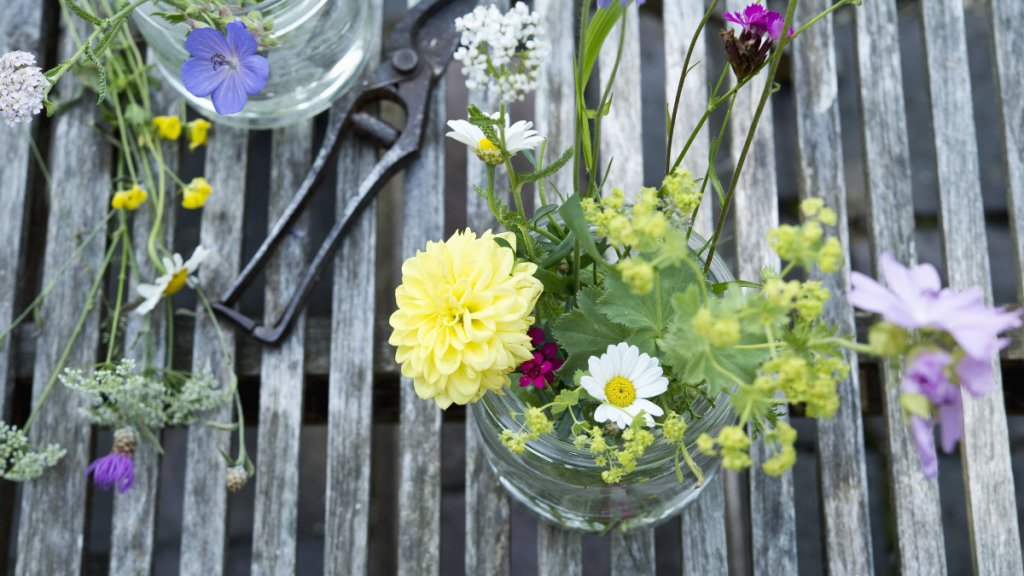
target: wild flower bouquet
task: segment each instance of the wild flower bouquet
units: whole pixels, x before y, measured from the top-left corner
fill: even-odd
[[[722,465],[736,471],[752,466],[751,442],[764,444],[763,472],[778,476],[794,464],[796,432],[782,416],[785,403],[802,404],[808,417],[830,418],[840,405],[835,386],[849,375],[848,351],[879,354],[910,366],[902,383],[903,402],[919,446],[926,476],[935,475],[934,423],[942,423],[944,449],[951,450],[961,434],[960,387],[977,396],[992,389],[992,355],[1007,344],[996,334],[1020,325],[1021,312],[984,307],[979,288],[959,294],[941,288],[935,269],[925,265],[909,271],[887,258],[881,265],[890,290],[855,272],[849,302],[886,318],[872,329],[870,344],[860,344],[821,317],[832,294],[819,281],[802,280],[812,269],[832,274],[844,266],[845,248],[827,231],[837,226],[837,213],[814,197],[799,205],[803,224],[779,226],[766,239],[785,264],[780,271],[766,266],[757,279],[725,280],[713,274],[723,227],[762,111],[772,90],[782,51],[829,11],[859,0],[843,0],[795,30],[792,25],[797,0],[791,0],[784,16],[756,4],[722,17],[740,27],[720,33],[728,59],[701,119],[683,150],[673,159],[670,141],[665,175],[659,187],[623,190],[601,176],[597,146],[603,119],[613,107],[614,68],[596,109],[582,99],[598,54],[629,2],[599,1],[595,14],[583,2],[579,46],[575,56],[576,120],[574,146],[547,163],[544,137],[528,122],[511,120],[505,106],[535,87],[537,70],[549,51],[536,15],[519,2],[508,14],[483,6],[455,21],[463,42],[456,54],[470,90],[497,90],[501,107],[493,114],[470,105],[467,120],[450,120],[450,137],[466,145],[486,165],[487,185],[477,190],[504,231],[459,231],[446,241],[433,242],[403,265],[390,343],[397,348],[396,359],[422,399],[433,399],[440,408],[472,403],[487,445],[487,420],[504,424],[493,432],[510,453],[530,460],[533,470],[504,473],[509,454],[488,453],[507,489],[556,522],[568,511],[569,484],[594,485],[570,478],[584,467],[568,455],[560,463],[544,444],[549,436],[569,442],[601,469],[600,479],[622,489],[658,480],[644,464],[650,446],[674,445],[673,470],[679,483],[690,477],[699,488],[707,474],[695,457],[720,456]],[[754,119],[727,188],[718,180],[714,162],[721,136],[714,140],[705,174],[694,174],[686,168],[689,148],[713,110],[728,103],[759,73],[767,76]],[[706,192],[719,200],[720,216],[711,239],[698,239],[692,225]],[[545,180],[562,168],[573,172],[573,190],[545,189]],[[558,477],[559,489],[546,496],[527,485],[529,475]],[[524,211],[523,186],[536,182],[539,204],[530,218]],[[514,207],[495,192],[500,168],[507,176]],[[710,428],[709,418],[723,419],[722,402],[735,414],[736,423]],[[636,515],[638,496],[633,496],[618,521]],[[718,5],[716,0],[693,35],[692,45]],[[511,403],[491,403],[488,393],[519,398]],[[689,80],[689,54],[679,84]],[[724,88],[731,69],[735,79]]]

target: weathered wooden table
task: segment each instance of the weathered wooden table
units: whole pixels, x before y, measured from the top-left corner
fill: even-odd
[[[230,330],[228,347],[239,350],[239,372],[259,372],[259,416],[252,574],[295,574],[299,457],[305,375],[315,371],[329,379],[324,565],[326,574],[367,574],[374,366],[388,366],[385,320],[374,315],[377,287],[378,227],[397,226],[393,262],[442,237],[444,229],[444,121],[464,111],[447,109],[443,81],[435,92],[422,157],[404,176],[404,212],[368,210],[345,241],[334,270],[331,321],[302,321],[282,346],[246,354]],[[0,143],[0,322],[7,325],[33,288],[28,257],[45,241],[41,275],[47,281],[108,208],[112,166],[112,149],[90,127],[97,107],[84,100],[49,123],[51,188],[31,182],[33,159],[27,138],[15,131],[4,131]],[[926,59],[938,172],[940,223],[947,276],[952,287],[991,286],[962,0],[922,0]],[[895,0],[867,0],[855,13],[862,125],[845,127],[862,133],[868,190],[872,257],[889,250],[905,265],[916,262],[911,176]],[[88,502],[84,471],[91,458],[93,429],[76,414],[82,398],[57,386],[31,433],[35,443],[58,442],[69,451],[60,466],[20,490],[20,523],[12,527],[15,492],[9,483],[0,490],[0,552],[16,529],[17,576],[81,574]],[[998,576],[1024,573],[1001,387],[987,399],[965,401],[965,434],[961,449],[975,574]],[[873,574],[860,387],[857,369],[839,386],[843,405],[835,417],[818,425],[817,446],[824,547],[830,575]],[[849,246],[832,25],[829,21],[806,32],[794,52],[800,193],[822,197],[841,214],[836,233]],[[401,380],[397,571],[399,575],[440,573],[441,414],[432,403],[419,400],[405,379]],[[903,424],[896,390],[884,396],[897,552],[903,574],[929,576],[947,573],[937,484],[923,479],[912,440]],[[1024,1],[989,0],[1009,206],[1019,301],[1024,301],[1024,37]],[[222,575],[226,553],[225,463],[214,448],[229,449],[229,433],[198,425],[189,429],[180,561],[182,575]],[[248,139],[245,132],[217,126],[206,154],[205,174],[215,190],[202,212],[200,243],[213,250],[202,272],[206,292],[219,295],[241,266]],[[85,302],[82,287],[103,258],[104,246],[93,243],[47,299],[42,312],[47,327],[37,339],[8,340],[0,352],[0,414],[10,418],[17,356],[34,346],[33,398],[41,392]],[[474,428],[466,426],[466,575],[510,573],[510,503],[485,460]],[[770,113],[763,120],[735,202],[738,275],[749,278],[775,259],[765,234],[779,222],[774,154],[772,125]],[[573,1],[533,0],[548,29],[554,52],[534,99],[536,126],[554,151],[570,147],[573,133]],[[748,477],[754,574],[797,574],[793,476],[768,478],[755,463]],[[143,442],[136,455],[136,483],[130,493],[115,496],[109,574],[149,574],[153,561],[159,457]],[[610,181],[629,189],[642,185],[639,26],[631,7],[614,105],[602,136],[603,153],[616,159]],[[728,573],[725,475],[719,473],[699,501],[682,513],[682,572],[689,575]],[[18,49],[44,54],[49,34],[59,34],[59,58],[69,55],[74,44],[60,19],[56,0],[0,0],[0,53]],[[268,220],[273,223],[312,160],[313,121],[274,131]],[[704,0],[664,0],[666,77],[677,78],[692,30],[705,12]],[[563,576],[582,573],[581,536],[543,524],[538,541],[539,575]],[[274,317],[290,293],[308,247],[304,234],[288,238],[266,276],[265,311]],[[651,530],[611,537],[613,575],[654,574],[654,538]],[[200,306],[184,347],[192,349],[192,368],[225,376],[212,325]],[[354,192],[358,176],[375,162],[376,151],[350,139],[338,158],[337,205]],[[482,165],[470,161],[466,176],[467,223],[478,231],[492,226],[490,212],[468,184],[483,183]],[[849,287],[849,267],[826,280],[834,295],[828,315],[853,332],[854,315],[842,296]],[[704,111],[707,84],[690,81],[682,98],[680,140]],[[731,154],[735,155],[754,111],[757,85],[738,100],[733,114]],[[68,365],[88,364],[96,360],[99,315],[93,311]],[[705,170],[710,140],[704,133],[693,146],[687,166],[697,174]],[[47,207],[45,238],[28,234],[33,203]],[[826,8],[829,0],[801,0],[798,22]],[[134,224],[138,240],[149,232],[148,211],[138,211]],[[176,97],[165,90],[154,109],[178,111]],[[695,227],[703,234],[712,228],[710,205]],[[165,145],[165,157],[175,166],[181,150],[177,143]],[[1003,358],[1024,358],[1019,336]],[[553,182],[562,191],[572,188],[567,170]],[[384,0],[369,0],[379,27]],[[494,109],[494,98],[473,95],[475,104]],[[128,341],[143,327],[134,317],[128,324]],[[694,61],[706,61],[704,42],[694,47]],[[144,276],[154,273],[141,253],[138,262]],[[233,415],[227,406],[212,417],[226,421]],[[725,0],[726,9],[743,9],[743,1]],[[675,82],[666,82],[667,100],[674,96]],[[158,357],[173,349],[163,342]]]

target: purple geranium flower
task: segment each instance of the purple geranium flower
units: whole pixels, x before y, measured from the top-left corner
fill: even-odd
[[[597,7],[600,9],[605,9],[609,8],[612,4],[613,0],[597,0]],[[643,5],[646,0],[637,0],[636,2],[637,6]],[[621,6],[626,6],[629,2],[629,0],[621,0]]]
[[[211,95],[215,109],[219,114],[226,115],[238,113],[244,108],[248,97],[257,94],[266,86],[269,70],[267,59],[256,54],[257,42],[242,22],[234,21],[227,25],[227,37],[214,28],[199,28],[192,31],[186,41],[186,49],[194,56],[184,62],[181,69],[181,79],[187,90],[195,96],[203,98]]]
[[[1003,308],[990,308],[983,303],[983,290],[978,285],[958,293],[942,287],[938,272],[929,264],[923,264],[910,269],[904,267],[886,252],[880,257],[880,267],[888,288],[866,275],[856,272],[851,273],[852,290],[848,295],[849,303],[860,309],[881,314],[888,321],[908,329],[931,328],[946,331],[972,359],[988,362],[994,352],[1005,346],[1005,342],[995,339],[1000,332],[1021,327],[1021,310],[1008,312]],[[971,374],[979,376],[979,369],[971,369]]]
[[[925,418],[915,414],[911,415],[911,425],[925,477],[930,478],[937,476],[937,463],[933,432],[935,424],[940,424],[943,452],[950,453],[962,436],[963,428],[962,399],[960,389],[951,382],[945,371],[952,361],[950,355],[944,351],[928,351],[917,354],[903,379],[901,389],[904,393],[924,395],[934,406],[935,417]]]
[[[92,473],[94,481],[105,490],[116,484],[119,492],[123,494],[132,486],[134,478],[134,467],[133,458],[130,453],[123,453],[116,450],[108,455],[98,459],[88,466],[86,476]]]

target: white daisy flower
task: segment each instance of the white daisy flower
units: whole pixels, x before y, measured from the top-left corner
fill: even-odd
[[[140,314],[147,314],[156,306],[163,296],[171,296],[180,290],[187,284],[194,287],[196,280],[192,275],[208,255],[209,251],[200,245],[196,249],[188,261],[184,261],[181,255],[176,253],[172,257],[164,257],[162,261],[166,273],[156,279],[154,284],[140,284],[137,288],[137,293],[146,300],[134,311]]]
[[[447,124],[453,131],[445,135],[470,147],[481,160],[492,165],[497,165],[503,162],[499,147],[488,139],[481,128],[465,120],[450,120]],[[512,156],[524,150],[534,150],[543,142],[544,138],[538,135],[537,131],[531,129],[533,125],[531,122],[521,120],[510,126],[510,119],[506,113],[505,120],[505,144],[508,151]],[[490,114],[491,118],[497,120],[500,113]]]
[[[592,396],[604,402],[595,412],[594,417],[597,422],[613,421],[622,429],[627,428],[637,414],[643,410],[648,428],[654,425],[654,417],[663,415],[663,409],[648,400],[666,392],[669,382],[664,376],[658,360],[640,352],[638,348],[625,343],[609,345],[605,355],[589,357],[589,374],[581,378],[581,386]]]

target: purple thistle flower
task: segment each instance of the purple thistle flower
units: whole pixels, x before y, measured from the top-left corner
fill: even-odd
[[[194,56],[184,62],[181,69],[181,79],[187,90],[195,96],[202,98],[211,96],[217,114],[228,115],[238,113],[243,109],[249,96],[258,94],[266,84],[269,72],[269,64],[263,56],[256,55],[257,42],[242,22],[234,21],[227,25],[227,37],[214,28],[199,28],[192,31],[186,41],[186,49]]]
[[[1021,327],[1021,309],[1009,312],[1002,308],[992,308],[984,305],[982,287],[975,286],[958,293],[942,287],[938,272],[929,264],[923,264],[911,269],[903,267],[887,252],[880,257],[880,268],[889,288],[883,286],[872,278],[856,271],[851,274],[852,289],[847,300],[855,307],[880,314],[889,322],[908,329],[931,328],[948,332],[969,357],[979,361],[989,362],[992,354],[1005,346],[1007,342],[995,338],[1000,332]],[[984,369],[969,364],[968,373],[971,384],[967,387],[972,391],[986,388],[979,380],[984,374]]]
[[[947,454],[951,452],[961,438],[963,431],[962,399],[960,389],[951,382],[945,371],[952,361],[950,355],[944,351],[927,351],[916,355],[903,380],[900,388],[904,393],[924,395],[934,406],[934,418],[927,419],[915,414],[911,415],[911,427],[926,478],[934,478],[937,474],[937,462],[933,431],[935,424],[941,425],[941,439],[943,451]]]
[[[132,486],[134,478],[134,465],[132,455],[114,450],[108,455],[98,459],[88,466],[86,476],[92,473],[95,483],[105,490],[109,490],[112,486],[116,484],[119,492],[123,494]]]
[[[606,9],[611,7],[613,0],[597,0],[597,7],[600,9]],[[644,4],[646,0],[637,0],[636,3],[638,7]],[[621,6],[625,7],[629,2],[629,0],[621,0]]]

